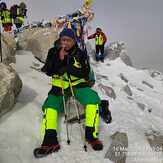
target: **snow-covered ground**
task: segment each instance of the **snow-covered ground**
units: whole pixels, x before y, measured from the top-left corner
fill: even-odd
[[[104,144],[104,150],[99,152],[95,152],[88,146],[88,153],[83,150],[83,145],[78,124],[73,124],[71,127],[71,145],[67,145],[66,138],[66,129],[63,116],[60,121],[59,132],[59,138],[61,146],[61,150],[58,152],[41,159],[35,159],[33,155],[33,149],[39,146],[41,142],[40,129],[41,115],[42,117],[41,106],[45,99],[50,88],[50,80],[46,75],[31,68],[32,65],[37,68],[38,64],[41,65],[33,56],[31,52],[23,51],[19,51],[17,57],[17,70],[23,82],[23,89],[19,96],[16,104],[13,110],[0,119],[0,163],[81,163],[113,163],[104,157],[111,142],[110,136],[117,131],[127,133],[129,146],[128,147],[128,152],[127,163],[160,163],[163,159],[163,155],[150,150],[151,149],[146,137],[145,134],[151,134],[155,133],[163,135],[163,83],[162,79],[158,80],[160,78],[152,78],[147,70],[140,70],[127,66],[119,59],[112,61],[106,60],[105,63],[93,63],[95,72],[98,79],[95,88],[98,92],[101,98],[109,99],[111,112],[113,117],[113,122],[109,125],[105,124],[101,119],[100,124],[100,138]],[[113,88],[116,94],[116,99],[112,99],[108,97],[104,89],[98,86],[102,84]],[[129,97],[123,89],[127,84],[132,92],[132,96]],[[121,79],[120,74],[122,74],[128,81],[128,83]],[[144,104],[144,109],[140,108],[137,103]],[[146,82],[153,86],[153,88],[149,87]]]

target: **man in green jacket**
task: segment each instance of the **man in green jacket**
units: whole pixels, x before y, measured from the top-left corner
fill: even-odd
[[[98,138],[99,110],[100,98],[96,92],[89,87],[88,81],[90,68],[87,56],[84,51],[80,50],[77,44],[75,35],[73,30],[65,28],[60,34],[60,38],[57,41],[54,47],[49,50],[48,56],[45,64],[42,69],[47,75],[52,77],[52,87],[48,94],[48,96],[44,103],[42,107],[44,115],[43,121],[43,125],[45,129],[45,133],[42,145],[34,150],[34,155],[38,158],[43,157],[51,153],[59,150],[60,146],[57,137],[57,130],[58,124],[57,126],[58,113],[62,111],[64,106],[63,105],[63,100],[68,98],[68,96],[72,93],[71,86],[72,86],[75,98],[83,105],[85,106],[85,139],[91,146],[95,150],[102,150],[103,146],[102,142]]]

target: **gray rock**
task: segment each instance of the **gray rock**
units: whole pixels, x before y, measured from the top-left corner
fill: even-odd
[[[2,63],[0,63],[0,116],[12,109],[16,101],[16,98],[21,90],[22,86],[22,83],[18,75],[15,70],[15,64],[16,60],[15,56],[16,50],[16,42],[12,35],[6,33],[2,35]]]
[[[112,44],[111,42],[109,46],[105,48],[105,52],[106,56],[107,57],[111,60],[113,60],[117,58],[121,55],[122,50],[124,50],[125,49],[124,44],[125,43],[116,42],[112,42]]]
[[[120,56],[120,51],[115,51],[117,50],[114,51],[108,50],[107,54],[108,53],[107,55],[110,60],[114,60]]]
[[[152,71],[154,72],[150,72],[152,73],[150,74],[152,78],[154,78],[160,75],[161,75],[161,73],[157,71]]]
[[[36,31],[37,33],[37,29],[26,29],[28,30],[24,30],[23,33],[18,33],[17,38],[17,50],[27,50],[28,46],[28,41],[32,36]]]
[[[146,134],[147,139],[153,151],[154,150],[156,152],[163,152],[163,135],[151,134],[153,135],[149,134]]]
[[[129,86],[127,84],[124,88],[123,86],[123,90],[126,94],[127,92],[127,95],[132,96],[132,92]]]
[[[2,55],[3,63],[6,64],[15,63],[16,61],[15,55],[16,53],[16,43],[13,37],[10,35],[6,33],[2,35]]]
[[[154,87],[154,86],[145,81],[142,81],[142,83],[153,89]]]
[[[19,77],[15,71],[12,67],[13,66],[8,65],[4,65],[2,62],[0,65],[0,76],[2,77],[0,81],[0,116],[7,112],[8,111],[12,109],[16,101],[16,98],[21,90],[22,86],[22,82]]]
[[[22,41],[18,41],[17,44],[17,50],[27,50],[28,45],[27,44],[27,40],[20,40]]]
[[[128,99],[134,101],[134,99],[132,97],[128,96],[127,97]]]
[[[22,50],[28,50],[32,51],[32,52],[36,58],[38,58],[40,61],[45,62],[48,52],[48,50],[52,47],[54,42],[58,37],[58,33],[56,32],[52,29],[43,28],[39,28],[37,29],[27,30],[18,36],[18,48]]]
[[[96,78],[98,81],[102,79],[108,80],[108,76],[102,75],[97,74],[96,77]]]
[[[108,63],[105,65],[110,66],[110,64]]]
[[[125,163],[126,161],[126,156],[128,145],[128,138],[126,133],[123,133],[117,132],[111,136],[112,141],[111,145],[110,145],[108,150],[105,155],[105,158],[107,158],[116,163]]]
[[[135,88],[138,90],[142,92],[144,91],[144,90],[140,88]]]
[[[152,108],[148,108],[148,112],[151,113],[152,112]]]
[[[99,84],[98,87],[99,87],[105,91],[105,94],[114,99],[116,99],[116,95],[114,90],[112,90],[114,89],[108,86],[104,86],[103,84]]]
[[[145,104],[138,102],[137,103],[138,107],[142,110],[144,111],[146,107]]]
[[[129,66],[133,66],[132,62],[130,58],[127,54],[125,46],[126,45],[122,42],[111,42],[113,43],[109,43],[111,44],[105,48],[105,58],[109,58],[110,60],[114,60],[119,57],[120,57],[123,62],[127,65]]]
[[[122,53],[120,56],[121,60],[127,65],[132,67],[133,66],[132,62],[130,58],[126,53]]]
[[[120,78],[127,83],[128,83],[128,79],[121,73],[120,74]]]

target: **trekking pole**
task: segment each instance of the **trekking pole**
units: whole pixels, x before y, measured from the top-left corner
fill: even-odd
[[[69,79],[69,83],[72,96],[74,105],[75,107],[78,120],[78,122],[80,129],[81,137],[83,140],[84,146],[83,146],[85,151],[87,151],[87,147],[86,142],[84,135],[83,131],[82,133],[82,128],[81,119],[79,113],[79,109],[75,101],[74,90],[73,92],[72,84],[70,78]]]
[[[65,98],[64,89],[63,78],[62,81],[62,91],[63,101],[64,113],[66,124],[66,128],[67,142],[68,146],[70,143],[70,139],[68,127],[67,115],[68,117],[67,112],[67,110]]]

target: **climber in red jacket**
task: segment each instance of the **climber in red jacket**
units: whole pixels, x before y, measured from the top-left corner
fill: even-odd
[[[104,59],[104,46],[107,40],[106,36],[102,30],[102,29],[98,27],[97,29],[96,27],[96,32],[93,34],[87,37],[89,38],[86,39],[91,39],[95,38],[96,55],[94,56],[96,56],[96,60],[99,61],[100,59],[103,63]]]

